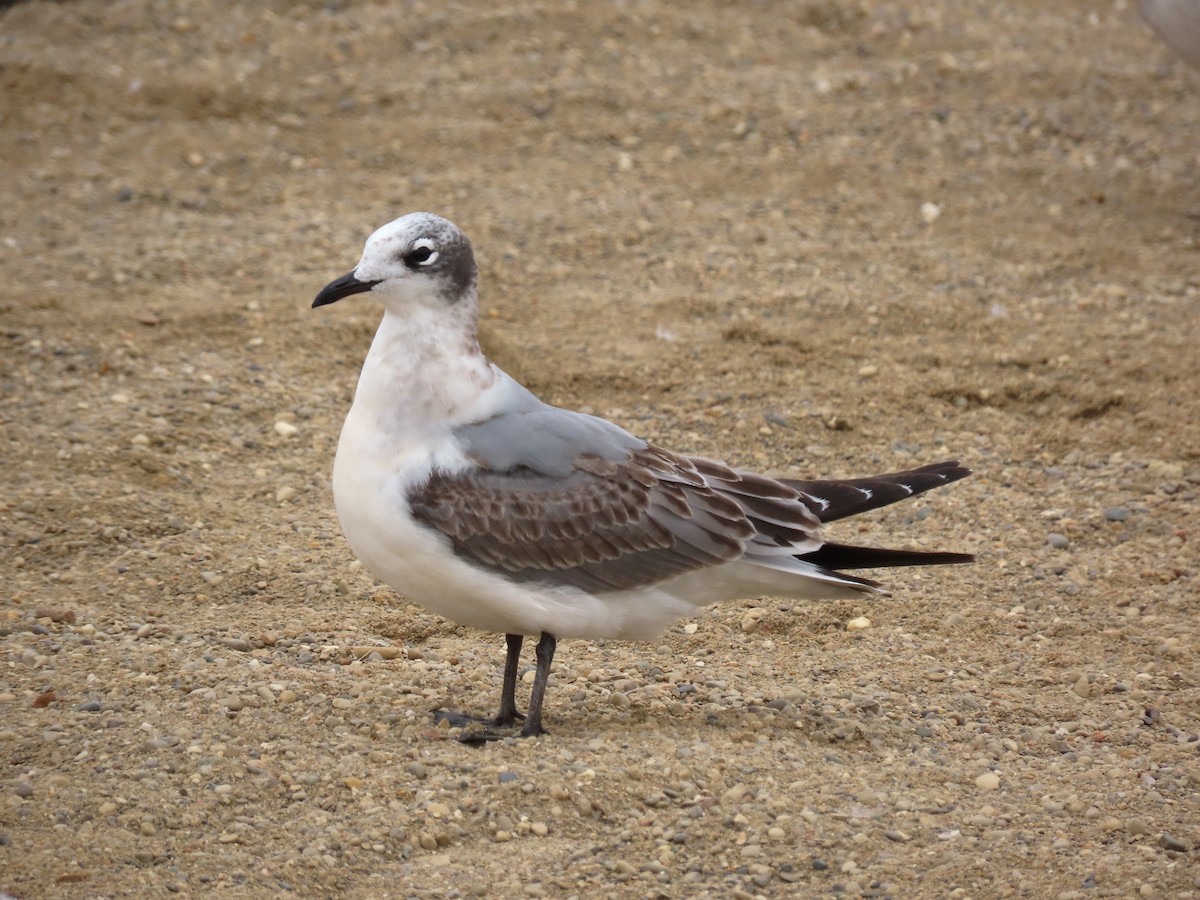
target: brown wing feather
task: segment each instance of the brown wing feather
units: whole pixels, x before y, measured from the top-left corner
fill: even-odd
[[[480,470],[454,475],[437,473],[407,497],[413,517],[445,534],[459,553],[519,581],[534,581],[595,591],[641,587],[692,570],[739,559],[756,530],[739,504],[711,486],[690,459],[652,446],[633,451],[623,463],[584,456],[567,479],[551,478],[523,468],[508,472]]]

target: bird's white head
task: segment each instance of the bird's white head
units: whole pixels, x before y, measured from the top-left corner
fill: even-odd
[[[367,240],[360,261],[352,272],[332,282],[320,291],[312,304],[313,308],[330,304],[350,295],[369,291],[390,310],[401,314],[419,307],[441,309],[466,306],[474,308],[476,295],[477,271],[470,243],[465,234],[448,220],[429,213],[411,213],[380,227]]]

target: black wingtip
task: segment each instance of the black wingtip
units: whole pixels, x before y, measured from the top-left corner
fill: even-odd
[[[879,568],[972,563],[975,559],[975,554],[938,551],[921,551],[867,547],[834,543],[825,543],[819,549],[801,557],[805,561],[836,571],[848,569]]]
[[[801,480],[781,479],[788,486],[801,492],[812,500],[807,505],[823,524],[891,504],[962,479],[973,473],[956,459],[922,466],[914,469],[862,478],[818,480]]]

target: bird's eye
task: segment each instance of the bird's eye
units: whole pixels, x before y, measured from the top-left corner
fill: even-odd
[[[420,266],[428,266],[435,262],[439,255],[432,240],[423,238],[414,241],[404,259],[405,264],[412,268]]]

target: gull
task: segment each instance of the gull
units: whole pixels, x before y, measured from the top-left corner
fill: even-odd
[[[954,460],[867,478],[810,481],[767,477],[705,458],[674,452],[637,437],[605,419],[545,404],[487,358],[477,342],[478,273],[470,243],[454,224],[431,213],[409,213],[370,235],[356,268],[319,290],[313,308],[367,292],[385,308],[339,438],[332,479],[335,508],[350,549],[368,570],[411,602],[465,626],[506,635],[507,652],[499,713],[489,720],[438,709],[434,718],[465,727],[463,740],[496,740],[523,719],[519,737],[543,735],[543,701],[558,638],[643,640],[660,635],[670,624],[715,602],[766,596],[803,600],[887,593],[878,582],[846,573],[845,569],[969,562],[969,554],[860,547],[823,541],[821,525],[945,485],[971,474]],[[537,634],[535,675],[526,714],[521,715],[514,700],[523,639]]]

